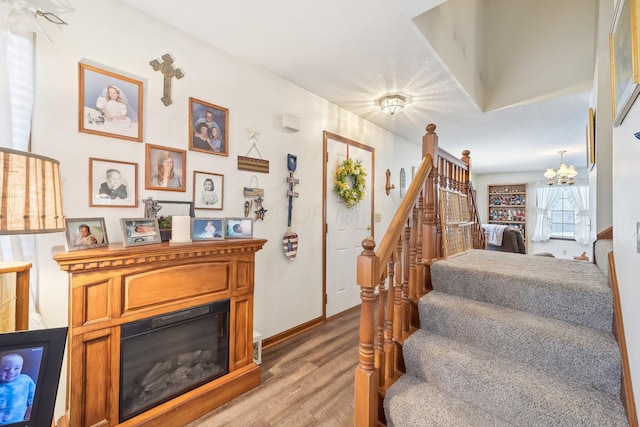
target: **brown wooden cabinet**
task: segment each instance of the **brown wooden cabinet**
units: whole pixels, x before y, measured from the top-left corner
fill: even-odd
[[[105,248],[68,252],[59,251],[54,256],[60,267],[69,274],[69,330],[67,396],[67,413],[69,426],[80,426],[184,425],[259,384],[261,370],[252,360],[254,268],[255,252],[261,249],[266,241],[262,239],[231,240],[173,245],[166,243],[125,248],[118,244]],[[191,390],[121,423],[119,419],[120,355],[121,326],[128,323],[225,299],[230,300],[229,329],[229,373]]]
[[[521,232],[526,243],[527,229],[527,184],[503,184],[499,185],[488,185],[488,223],[493,224],[502,224],[517,227]]]

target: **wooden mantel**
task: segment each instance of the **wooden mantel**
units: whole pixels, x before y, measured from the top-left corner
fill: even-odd
[[[62,248],[56,251],[54,257],[61,269],[69,273],[69,335],[67,393],[67,421],[70,426],[106,426],[183,425],[201,416],[259,384],[261,372],[252,357],[254,269],[255,254],[267,241],[263,239],[237,239],[218,241],[206,241],[172,245],[168,243],[129,247],[113,244],[106,248],[67,252]],[[124,422],[119,421],[120,328],[123,324],[221,300],[230,299],[229,373]]]

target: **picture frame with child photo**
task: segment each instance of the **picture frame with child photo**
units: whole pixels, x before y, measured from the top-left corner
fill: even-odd
[[[193,204],[195,209],[216,210],[223,210],[224,190],[224,176],[220,174],[198,171],[193,171]]]
[[[196,241],[199,240],[224,240],[225,236],[224,223],[224,218],[192,218],[191,221],[192,240]]]
[[[65,234],[67,251],[73,251],[105,247],[109,245],[104,218],[66,218],[65,223]]]
[[[138,163],[133,163],[113,160],[93,158],[89,158],[89,198],[91,207],[138,207]]]

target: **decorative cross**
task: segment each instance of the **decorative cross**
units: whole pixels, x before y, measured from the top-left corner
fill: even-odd
[[[168,53],[162,56],[163,63],[161,63],[157,60],[152,60],[150,64],[156,72],[159,70],[164,74],[163,96],[161,99],[166,107],[172,103],[171,96],[171,78],[175,77],[179,79],[185,76],[182,69],[172,67],[174,61],[171,55]]]

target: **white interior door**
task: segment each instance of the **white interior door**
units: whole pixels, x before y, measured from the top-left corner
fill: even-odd
[[[360,304],[360,289],[356,282],[356,263],[357,257],[362,251],[361,241],[372,234],[372,197],[373,155],[372,149],[361,146],[353,145],[337,139],[327,138],[327,145],[328,160],[326,164],[327,172],[326,195],[326,221],[327,225],[326,242],[326,292],[327,296],[326,315],[328,317]],[[367,172],[365,198],[351,209],[347,209],[346,204],[337,194],[333,193],[333,180],[337,164],[343,162],[347,156],[351,159],[360,161]]]

